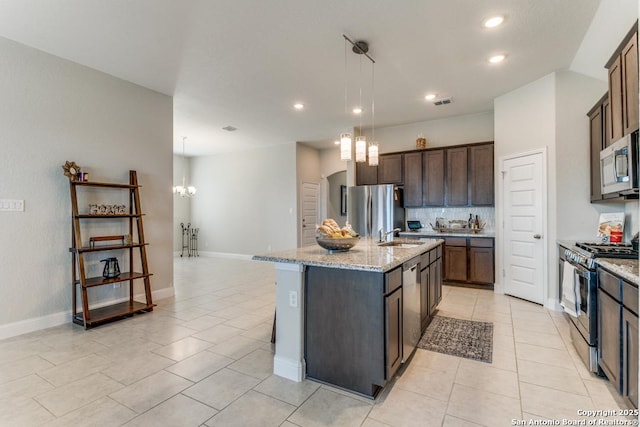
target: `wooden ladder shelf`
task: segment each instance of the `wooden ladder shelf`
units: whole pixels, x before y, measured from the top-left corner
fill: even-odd
[[[72,254],[72,321],[87,328],[122,318],[138,313],[152,311],[154,306],[152,299],[150,280],[146,249],[148,245],[145,240],[138,183],[136,171],[130,170],[129,175],[129,184],[124,184],[70,180],[70,190],[72,210],[72,246],[69,250]],[[78,192],[88,188],[113,189],[129,192],[129,213],[80,213],[78,207]],[[128,259],[128,265],[132,271],[122,271],[115,277],[107,276],[87,277],[86,255],[100,252],[114,252],[123,253]],[[91,306],[88,293],[89,288],[121,283],[128,283],[129,299],[105,306]],[[83,244],[82,230],[89,230],[101,220],[128,222],[129,235],[99,236],[89,238],[87,244]],[[135,282],[142,282],[144,289],[144,302],[134,299],[134,286]],[[78,307],[77,293],[79,287],[81,298],[81,307]],[[141,271],[133,271],[134,265],[139,267]]]

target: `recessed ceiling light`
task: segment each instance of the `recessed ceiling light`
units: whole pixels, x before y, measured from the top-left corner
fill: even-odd
[[[489,58],[489,62],[494,64],[502,62],[505,58],[506,56],[503,54],[498,54],[500,55],[495,55]]]
[[[504,22],[504,17],[500,15],[496,15],[498,16],[494,16],[487,19],[483,22],[483,26],[486,28],[494,28],[498,26]]]
[[[425,97],[426,100],[432,100],[436,98],[436,94],[430,93],[431,94],[427,94]]]
[[[361,114],[363,111],[363,109],[359,107],[356,107],[352,110],[354,114]]]
[[[300,103],[296,103],[293,105],[295,109],[300,110],[304,109],[304,104]]]

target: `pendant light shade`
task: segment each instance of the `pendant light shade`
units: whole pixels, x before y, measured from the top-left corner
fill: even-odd
[[[341,160],[351,160],[352,156],[351,152],[352,150],[351,144],[352,142],[352,138],[350,133],[342,133],[340,136],[340,148]]]
[[[368,147],[368,165],[371,166],[377,166],[379,161],[378,152],[378,145],[376,142],[372,142]]]
[[[356,136],[355,149],[355,158],[356,162],[364,162],[368,159],[366,159],[367,153],[367,146],[366,137],[364,136],[358,136],[357,138]]]

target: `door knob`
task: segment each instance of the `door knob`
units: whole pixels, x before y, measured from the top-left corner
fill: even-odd
[[[535,239],[541,239],[542,236],[539,234],[534,234],[533,237]]]

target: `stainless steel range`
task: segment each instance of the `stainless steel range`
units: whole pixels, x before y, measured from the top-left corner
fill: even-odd
[[[579,307],[574,314],[571,309],[564,308],[568,312],[572,324],[571,337],[577,351],[591,372],[599,373],[597,354],[597,289],[596,258],[638,258],[638,252],[632,248],[632,244],[611,244],[596,242],[579,242],[574,245],[561,243],[559,250],[559,278],[561,302],[566,307],[572,307],[573,301],[568,301],[564,298],[566,294],[564,285],[574,286],[576,299],[575,307]]]

